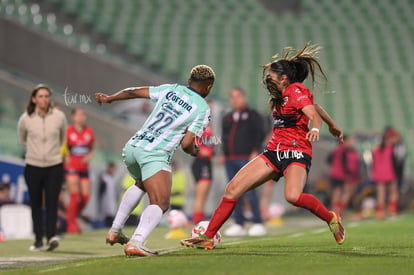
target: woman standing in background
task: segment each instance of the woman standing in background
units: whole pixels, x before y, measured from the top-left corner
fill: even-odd
[[[342,215],[353,195],[359,182],[359,156],[357,151],[355,148],[356,144],[356,140],[354,136],[350,135],[351,136],[344,136],[344,143],[337,146],[329,155],[328,160],[331,166],[329,171],[331,190],[332,190],[331,205],[332,209]]]
[[[56,235],[56,225],[57,219],[58,199],[63,179],[63,173],[62,156],[60,152],[60,148],[64,141],[67,122],[64,113],[57,109],[51,108],[51,89],[47,86],[43,84],[39,84],[33,90],[25,112],[20,118],[18,124],[18,129],[19,139],[25,150],[25,165],[24,175],[28,188],[32,213],[33,227],[35,238],[35,242],[30,248],[31,251],[40,251],[43,247],[43,237],[46,236],[47,240],[46,251],[53,251],[59,244],[59,239]],[[46,218],[46,232],[44,232],[44,227],[42,211],[45,206]]]
[[[381,143],[373,149],[372,180],[376,183],[377,203],[377,209],[376,218],[381,219],[385,218],[385,203],[387,196],[387,188],[389,192],[388,203],[388,213],[392,215],[396,215],[398,211],[398,199],[399,195],[396,175],[393,164],[393,145],[398,141],[398,137],[385,130],[382,136]]]

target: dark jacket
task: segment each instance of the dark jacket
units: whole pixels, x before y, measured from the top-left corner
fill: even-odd
[[[222,124],[222,132],[223,152],[227,159],[248,159],[253,150],[260,152],[262,149],[262,145],[265,133],[264,132],[264,122],[262,116],[254,110],[246,106],[239,114],[239,120],[234,120],[234,111],[230,112],[223,117]]]

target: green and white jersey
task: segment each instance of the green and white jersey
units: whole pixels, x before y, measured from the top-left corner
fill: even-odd
[[[167,84],[156,87],[150,87],[149,91],[150,97],[156,104],[152,112],[142,127],[128,142],[131,146],[139,147],[147,151],[158,152],[165,152],[171,155],[179,145],[186,131],[190,131],[200,138],[210,121],[210,109],[204,98],[201,97],[197,92],[190,88],[176,84]]]

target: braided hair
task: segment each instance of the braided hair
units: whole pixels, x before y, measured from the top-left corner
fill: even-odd
[[[322,69],[320,64],[317,60],[317,55],[321,47],[315,44],[311,45],[309,41],[303,48],[299,50],[289,47],[283,50],[281,59],[279,59],[277,54],[273,56],[270,63],[262,66],[263,69],[262,80],[270,95],[269,101],[269,105],[272,110],[275,108],[279,112],[284,100],[281,92],[277,90],[275,84],[270,77],[268,73],[269,70],[278,74],[279,75],[286,75],[291,84],[297,82],[302,83],[307,78],[310,72],[312,79],[312,88],[314,88],[316,82],[315,80],[315,76],[318,70],[326,82],[326,76]]]

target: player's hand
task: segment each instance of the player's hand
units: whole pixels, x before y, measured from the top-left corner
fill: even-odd
[[[103,103],[111,103],[111,100],[110,100],[108,95],[101,93],[95,93],[95,99],[97,103],[101,105]]]
[[[343,131],[336,125],[332,125],[334,126],[329,127],[329,130],[332,135],[338,138],[338,141],[341,143],[343,143]]]
[[[316,131],[311,131],[313,130],[309,131],[306,135],[306,139],[307,139],[312,142],[319,141],[319,133]]]

